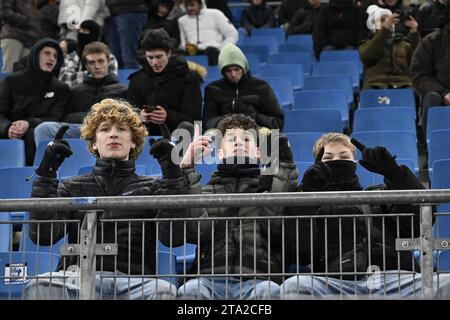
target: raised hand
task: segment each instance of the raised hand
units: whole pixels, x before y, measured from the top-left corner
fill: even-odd
[[[62,139],[65,133],[69,128],[69,125],[64,125],[57,132],[53,141],[49,142],[43,158],[39,167],[35,171],[39,176],[56,178],[57,171],[65,159],[66,158],[70,157],[73,153],[68,142]]]
[[[306,170],[303,176],[301,184],[301,189],[306,192],[321,191],[325,190],[326,186],[331,178],[331,170],[327,164],[321,160],[324,153],[324,147],[322,147],[316,157],[315,163]]]
[[[183,168],[191,167],[197,163],[201,159],[203,155],[206,155],[212,151],[210,145],[212,141],[210,137],[205,135],[203,136],[200,135],[200,127],[196,124],[194,128],[194,134],[193,141],[189,145],[185,153],[181,162],[180,167]]]
[[[157,140],[151,138],[149,141],[150,145],[150,149],[149,153],[157,160],[160,165],[162,172],[164,178],[175,178],[181,176],[181,171],[178,165],[173,162],[171,157],[172,151],[175,146],[171,141],[171,136],[170,131],[165,124],[159,124],[163,136]]]

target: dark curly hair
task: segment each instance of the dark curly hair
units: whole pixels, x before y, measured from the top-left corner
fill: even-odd
[[[173,49],[171,43],[169,35],[164,29],[161,28],[157,29],[151,29],[146,32],[142,38],[140,45],[142,50],[146,51],[155,50],[159,49],[168,52]]]
[[[246,115],[242,114],[230,114],[225,116],[222,120],[220,120],[217,126],[217,127],[221,132],[223,137],[225,134],[227,129],[234,129],[239,128],[244,130],[248,130],[253,129],[257,132],[259,128],[258,126],[254,119]]]

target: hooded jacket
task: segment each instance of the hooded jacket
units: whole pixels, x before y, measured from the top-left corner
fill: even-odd
[[[184,56],[171,56],[167,65],[163,72],[155,74],[147,62],[143,63],[143,68],[129,76],[130,82],[129,81],[128,98],[129,102],[137,108],[142,109],[144,105],[153,106],[161,105],[167,112],[167,117],[166,124],[171,132],[175,130],[180,123],[184,121],[193,122],[201,119],[201,109],[202,99],[200,87],[202,80],[198,74],[190,70]],[[149,131],[149,135],[161,135],[159,126],[154,124],[149,124],[147,127]]]
[[[257,5],[252,4],[242,12],[241,21],[241,27],[245,28],[249,34],[251,30],[255,28],[272,28],[276,27],[276,20],[275,15],[272,9],[267,5],[265,0],[263,0],[261,4],[256,6]]]
[[[444,28],[427,35],[418,46],[413,56],[410,68],[410,74],[413,81],[414,87],[422,98],[429,92],[436,92],[443,97],[450,92],[450,26],[448,25]]]
[[[189,220],[186,225],[186,236],[187,242],[197,244],[200,238],[200,253],[189,272],[197,273],[198,267],[201,275],[215,274],[235,274],[276,273],[281,272],[281,220],[271,219],[269,227],[268,219],[255,220],[249,219],[231,219],[227,221],[218,219],[213,222],[203,220],[198,231],[198,220]],[[220,168],[214,173],[206,186],[201,188],[199,183],[200,177],[194,168],[183,169],[184,174],[189,183],[189,194],[229,194],[256,193],[261,176],[258,167],[238,167],[242,165],[234,165],[232,170],[224,170]],[[195,209],[189,211],[188,218],[220,218],[229,217],[234,218],[257,217],[265,217],[283,215],[284,207],[252,207],[230,208],[222,207],[218,208]],[[293,162],[280,162],[279,170],[273,177],[271,192],[291,192],[295,190],[298,173]],[[184,224],[172,223],[172,230],[167,224],[161,223],[160,240],[166,245],[180,246],[184,244]],[[187,216],[171,215],[170,218],[183,218]],[[257,276],[266,280],[268,276]],[[281,280],[274,277],[270,279],[276,281]]]
[[[259,126],[267,127],[271,129],[276,128],[282,129],[284,124],[284,114],[270,85],[266,81],[252,76],[249,70],[248,60],[239,48],[229,43],[221,52],[219,56],[219,67],[222,72],[225,67],[231,65],[237,65],[243,70],[244,74],[237,84],[231,83],[225,76],[221,79],[212,82],[206,86],[205,90],[203,116],[203,126],[207,129],[216,127],[218,122],[226,115],[232,113],[243,113],[247,115],[252,116]],[[255,111],[256,115],[249,113],[249,110]]]
[[[97,159],[92,173],[67,179],[59,183],[57,179],[44,177],[39,177],[33,181],[32,197],[45,198],[70,197],[128,196],[151,195],[163,195],[172,194],[177,191],[181,193],[185,192],[186,185],[183,179],[172,179],[156,180],[152,177],[146,176],[136,176],[135,171],[135,162],[131,160],[126,161]],[[96,270],[111,271],[120,271],[126,274],[155,274],[155,259],[156,227],[153,222],[98,222],[97,243],[118,243],[118,257],[103,257],[96,260],[97,266]],[[30,224],[30,236],[33,242],[43,245],[53,244],[65,236],[65,230],[67,230],[68,243],[78,243],[80,225],[85,215],[82,211],[64,211],[60,212],[30,212],[30,220],[55,220],[54,224]],[[144,219],[155,218],[158,210],[106,210],[100,214],[99,219]],[[77,257],[73,256],[67,259],[61,257],[58,266],[58,271],[77,263]],[[180,214],[179,209],[168,209],[161,214]],[[61,220],[79,220],[79,223],[69,223],[57,222]]]
[[[409,76],[409,68],[414,51],[421,40],[419,32],[411,33],[405,38],[402,34],[397,34],[393,40],[392,44],[386,44],[391,34],[390,30],[383,28],[376,32],[372,39],[368,40],[359,47],[360,56],[364,66],[364,80],[363,89],[374,88],[383,88],[396,87],[400,88],[405,87],[412,87],[412,82]]]
[[[63,55],[58,43],[54,40],[49,38],[44,38],[35,43],[28,57],[27,65],[26,69],[20,71],[7,76],[0,84],[0,137],[4,138],[8,138],[8,130],[12,122],[19,120],[25,120],[29,122],[30,128],[34,128],[42,122],[47,121],[60,121],[65,113],[65,111],[70,102],[70,92],[68,86],[56,78],[63,61]],[[57,49],[58,56],[56,64],[51,73],[41,71],[39,64],[39,57],[41,49],[47,46]]]
[[[180,32],[180,49],[185,50],[187,43],[196,44],[200,50],[204,50],[208,47],[213,47],[220,50],[228,43],[236,44],[239,36],[237,30],[224,14],[220,11],[216,9],[212,9],[206,8],[203,4],[199,14],[194,16],[187,15],[181,16],[178,20],[178,24]]]
[[[430,33],[439,30],[445,22],[445,10],[446,6],[437,0],[430,5],[423,8],[418,12],[417,17],[418,27],[422,37]]]
[[[22,43],[25,47],[30,48],[40,37],[40,24],[38,18],[38,12],[33,0],[23,0],[19,1],[13,0],[0,0],[0,20],[2,24],[0,34],[0,39],[13,39]]]

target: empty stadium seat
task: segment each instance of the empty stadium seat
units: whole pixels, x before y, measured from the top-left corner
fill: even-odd
[[[269,54],[273,54],[278,52],[278,47],[279,43],[276,37],[274,36],[268,36],[266,37],[248,37],[244,38],[241,42],[241,45],[260,45],[265,46],[269,48]]]
[[[177,262],[176,258],[177,258],[175,254],[164,251],[158,251],[158,257],[157,270],[156,274],[160,276],[156,279],[162,279],[171,283],[176,286],[178,285],[178,280],[176,276],[177,272]]]
[[[285,111],[285,117],[284,132],[342,132],[343,130],[341,114],[337,109],[322,109],[318,110],[304,109],[300,110]]]
[[[253,53],[246,53],[246,57],[248,61],[251,73],[254,75],[259,75],[261,63],[261,58],[259,54]],[[267,60],[268,58],[268,53],[267,55]]]
[[[313,49],[312,44],[306,44],[288,43],[283,43],[279,45],[279,53],[288,53],[307,52],[313,54]]]
[[[320,90],[302,90],[304,91],[294,92],[294,101],[293,110],[302,109],[336,109],[340,111],[343,125],[344,128],[348,128],[349,122],[349,104],[348,104],[346,91],[342,90],[328,90],[325,95],[324,92]]]
[[[266,77],[275,77],[286,76],[291,78],[292,84],[294,90],[301,90],[303,86],[303,66],[300,64],[267,64],[269,65],[261,66],[260,69],[259,76],[264,79]]]
[[[299,35],[288,35],[286,41],[286,43],[303,44],[307,44],[311,45],[311,47],[313,46],[313,42],[312,35],[310,34],[303,34]]]
[[[419,171],[419,165],[417,145],[417,139],[415,134],[409,131],[386,131],[372,132],[374,131],[366,132],[360,131],[352,133],[352,137],[355,138],[368,147],[383,146],[387,148],[391,154],[396,156],[401,159],[408,159],[414,162],[414,173],[417,175]],[[358,159],[361,157],[360,153],[358,149],[357,154]]]
[[[286,38],[286,36],[285,29],[279,28],[256,28],[258,29],[253,29],[251,35],[253,37],[263,37],[267,39],[271,39],[267,37],[272,37],[272,36],[276,38],[279,44],[284,43]]]
[[[58,171],[58,177],[63,178],[78,175],[78,171],[80,167],[88,166],[92,166],[95,164],[96,158],[92,155],[88,149],[86,141],[82,139],[78,138],[68,138],[64,139],[69,143],[73,152],[72,156],[64,160],[63,164],[61,166]],[[41,141],[37,149],[34,162],[34,166],[39,166],[41,162],[46,149],[47,145],[49,141]]]
[[[217,80],[222,78],[223,76],[218,66],[209,66],[207,69],[207,73],[206,77],[210,79],[215,79]]]
[[[56,271],[59,259],[59,255],[55,254],[40,252],[25,252],[27,253],[8,251],[6,252],[0,252],[0,298],[7,299],[20,299],[24,287],[29,282],[31,277],[48,272]]]
[[[344,61],[334,62],[321,62],[313,64],[313,70],[312,75],[316,76],[317,75],[351,75],[352,79],[352,84],[354,92],[359,91],[360,83],[360,75],[358,66],[358,62],[354,61]]]
[[[213,163],[198,163],[200,164],[196,164],[195,169],[197,173],[201,176],[200,182],[201,186],[205,186],[209,181],[213,172],[217,171],[217,164]]]
[[[428,161],[430,180],[433,175],[433,168],[435,160],[450,159],[450,129],[443,129],[439,130],[435,130],[430,133],[430,137],[428,147]]]
[[[310,162],[306,161],[298,161],[300,162],[295,162],[298,172],[298,182],[301,183],[304,174],[308,168],[312,165],[313,165],[313,161]]]
[[[11,249],[12,245],[12,237],[11,239],[12,232],[12,228],[11,224],[7,223],[1,223],[0,226],[0,251],[7,251]],[[11,218],[9,212],[0,212],[0,221],[11,221]]]
[[[0,158],[0,168],[21,167],[25,166],[25,150],[24,141],[20,139],[0,139],[0,148],[2,155]]]
[[[260,63],[267,63],[269,58],[269,47],[265,45],[246,45],[242,44],[238,46],[247,57],[248,57],[249,54],[256,54],[258,55],[260,59]]]
[[[333,61],[357,61],[358,63],[359,73],[362,74],[363,72],[363,65],[360,58],[359,51],[355,49],[350,49],[352,50],[323,50],[320,54],[320,62]]]
[[[410,108],[404,107],[380,107],[376,108],[365,108],[357,109],[354,114],[353,132],[362,131],[398,130],[405,131],[410,131],[416,134],[416,127],[415,120]]]
[[[236,28],[239,28],[242,14],[243,9],[244,11],[244,6],[230,6],[230,10],[232,14],[232,22]]]
[[[146,137],[146,141],[144,145],[143,149],[139,156],[135,161],[136,165],[142,165],[147,166],[149,175],[157,175],[161,174],[161,170],[159,164],[155,158],[149,154],[150,147],[149,140],[151,138],[152,138],[156,140],[160,137],[154,136],[153,137]]]
[[[186,274],[191,268],[195,260],[197,246],[194,244],[186,243],[186,245],[175,247],[168,247],[159,241],[158,242],[158,252],[168,252],[176,255],[176,268],[177,274]]]
[[[119,82],[125,85],[128,85],[129,83],[129,78],[128,80],[129,75],[139,70],[137,69],[119,69],[118,72],[118,78]]]
[[[310,75],[313,62],[313,58],[310,52],[299,52],[297,53],[282,53],[270,54],[268,62],[270,64],[299,64],[303,65],[303,73],[306,75]]]
[[[344,90],[346,93],[348,103],[352,104],[354,100],[353,94],[352,77],[349,75],[337,76],[339,75],[334,75],[330,76],[312,76],[304,78],[304,83],[303,90],[320,90],[324,91],[324,94],[327,94],[328,90]]]
[[[450,159],[443,159],[441,160],[436,160],[433,165],[433,172],[436,174],[433,174],[430,180],[430,187],[433,189],[450,189]],[[437,212],[450,212],[450,203],[445,203],[437,205]],[[448,222],[442,225],[442,227],[447,226],[450,228],[450,218],[445,218]],[[447,235],[450,236],[450,229]]]
[[[426,133],[427,143],[429,143],[429,137],[431,132],[435,130],[450,129],[450,108],[447,106],[436,106],[428,109],[427,122],[427,129]]]
[[[323,134],[323,132],[299,132],[297,133],[289,132],[285,134],[287,137],[293,154],[293,158],[295,162],[312,162],[315,160],[313,156],[313,148],[314,144]]]
[[[280,105],[284,108],[288,108],[292,107],[293,103],[293,95],[294,89],[293,91],[292,81],[290,77],[285,77],[279,76],[281,77],[263,77],[271,86],[276,95]]]
[[[208,57],[205,55],[187,55],[186,58],[187,61],[191,61],[201,65],[205,67],[208,67]]]
[[[388,106],[405,107],[410,107],[415,109],[415,100],[414,93],[413,89],[369,89],[361,90],[360,94],[360,98],[359,107],[363,108],[364,107]]]

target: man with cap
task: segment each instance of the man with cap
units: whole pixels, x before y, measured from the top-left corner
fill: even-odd
[[[253,118],[260,127],[265,127],[271,129],[282,129],[284,124],[284,113],[280,106],[273,90],[270,85],[266,81],[252,76],[247,59],[241,50],[236,46],[232,44],[227,44],[221,51],[219,57],[219,66],[224,78],[212,82],[205,88],[203,122],[204,129],[215,128],[220,120],[230,113],[241,113]]]
[[[447,4],[445,15],[445,25],[441,29],[426,36],[418,46],[413,56],[410,69],[410,74],[415,88],[421,99],[421,103],[422,107],[421,112],[422,127],[424,134],[426,134],[427,114],[429,108],[435,106],[441,106],[450,105],[450,75],[448,71],[450,67],[450,52],[448,49],[448,44],[450,40],[450,5]]]

